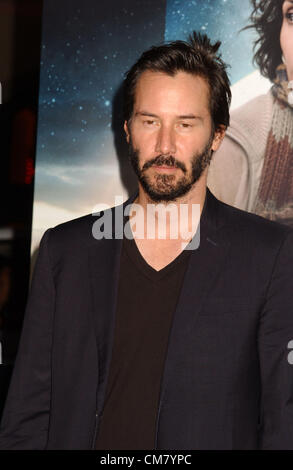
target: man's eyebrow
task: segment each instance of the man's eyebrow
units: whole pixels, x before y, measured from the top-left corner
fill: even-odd
[[[182,119],[202,119],[202,117],[196,115],[190,114],[186,115],[181,115],[177,116],[177,118]]]
[[[178,119],[202,119],[202,117],[194,115],[195,114],[188,114],[184,115],[179,115],[175,117]],[[146,116],[150,117],[159,118],[157,115],[146,111],[139,111],[134,114],[137,116]],[[293,3],[293,0],[292,1]]]
[[[135,113],[136,117],[138,115],[142,116],[146,116],[151,117],[158,118],[160,117],[152,113],[145,111],[139,111]]]

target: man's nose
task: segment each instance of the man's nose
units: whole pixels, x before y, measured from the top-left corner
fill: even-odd
[[[161,154],[166,154],[164,155],[173,154],[176,152],[176,145],[174,131],[172,128],[162,126],[158,132],[157,138],[156,147],[155,151]]]

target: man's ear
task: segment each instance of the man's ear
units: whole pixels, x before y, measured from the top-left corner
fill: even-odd
[[[215,132],[213,141],[211,149],[214,151],[218,150],[222,141],[224,138],[226,131],[226,126],[224,125],[220,125]]]
[[[130,135],[128,127],[128,123],[125,119],[124,124],[124,129],[126,136],[127,143],[129,143],[130,139]]]

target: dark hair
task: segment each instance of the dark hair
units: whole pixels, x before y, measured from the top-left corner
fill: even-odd
[[[138,60],[127,73],[124,82],[124,117],[126,121],[130,121],[132,115],[134,103],[136,85],[141,74],[145,71],[163,72],[173,77],[178,71],[182,71],[199,76],[205,79],[209,85],[210,97],[209,101],[211,114],[214,130],[218,129],[220,125],[229,126],[229,109],[231,98],[230,82],[226,72],[227,65],[222,61],[221,56],[217,52],[221,44],[220,40],[214,44],[211,44],[210,39],[204,34],[194,32],[189,37],[189,42],[180,41],[176,41],[153,47],[143,53]]]
[[[282,10],[282,6],[285,0],[251,0],[253,8],[250,18],[251,24],[243,29],[254,28],[260,37],[254,42],[254,50],[255,52],[253,60],[259,66],[261,74],[265,77],[273,81],[276,75],[276,68],[282,61],[282,53],[280,43],[280,33],[283,19]]]

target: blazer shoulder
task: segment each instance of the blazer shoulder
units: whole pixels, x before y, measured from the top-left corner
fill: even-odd
[[[57,255],[62,255],[67,254],[77,256],[99,241],[94,238],[93,233],[93,227],[95,222],[106,213],[111,214],[114,208],[110,208],[98,213],[88,214],[57,225],[54,227],[49,229],[49,237],[50,253]]]
[[[54,227],[47,230],[46,242],[49,246],[49,252],[58,259],[65,256],[79,257],[86,253],[89,248],[105,247],[103,240],[112,239],[116,237],[116,232],[114,233],[116,216],[119,224],[124,211],[125,207],[135,199],[139,192],[135,192],[125,202],[113,207],[110,207],[95,213],[91,213],[63,223],[59,224]],[[96,221],[101,225],[101,232],[105,227],[106,233],[104,237],[97,236],[97,232]],[[107,223],[106,227],[102,226]],[[111,233],[107,233],[110,229]],[[100,218],[104,219],[99,221]]]
[[[221,201],[218,201],[219,205],[219,213],[226,223],[228,227],[233,228],[233,236],[237,238],[237,240],[244,240],[248,243],[258,245],[266,246],[270,249],[274,247],[277,248],[282,244],[287,237],[293,237],[293,228],[275,221],[270,220],[250,212],[245,211],[229,205]]]

